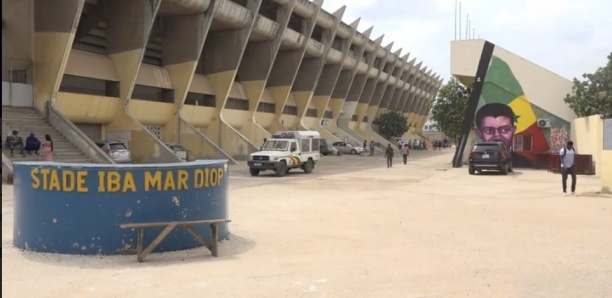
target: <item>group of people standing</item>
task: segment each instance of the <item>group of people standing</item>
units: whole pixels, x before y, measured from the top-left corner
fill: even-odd
[[[10,151],[10,155],[14,157],[14,150],[19,149],[22,156],[30,155],[34,154],[38,155],[42,146],[43,152],[43,156],[45,161],[53,161],[53,141],[50,135],[46,134],[43,143],[36,137],[34,133],[31,133],[29,137],[27,137],[24,144],[23,139],[19,135],[17,130],[13,130],[11,135],[7,136],[6,142],[5,142]]]

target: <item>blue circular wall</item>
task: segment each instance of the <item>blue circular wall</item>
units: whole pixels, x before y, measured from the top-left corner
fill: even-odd
[[[14,232],[14,246],[31,251],[73,254],[117,254],[133,251],[137,243],[137,230],[119,229],[119,224],[126,223],[218,219],[228,218],[227,190],[228,186],[227,160],[215,160],[170,164],[132,165],[91,165],[36,162],[14,162],[14,195],[15,199]],[[202,246],[182,228],[177,228],[161,242],[155,251],[167,251],[187,249]],[[145,229],[145,241],[149,244],[162,229]],[[206,239],[210,239],[210,229],[207,224],[195,227]],[[227,224],[221,224],[219,228],[219,239],[225,239],[228,233]]]

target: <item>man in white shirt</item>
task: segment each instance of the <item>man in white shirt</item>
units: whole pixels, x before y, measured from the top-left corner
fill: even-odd
[[[565,148],[560,149],[559,153],[561,162],[562,176],[562,186],[563,192],[567,197],[567,180],[568,174],[572,176],[571,195],[575,196],[576,181],[576,177],[574,165],[575,159],[575,150],[573,147],[573,141],[568,141]]]

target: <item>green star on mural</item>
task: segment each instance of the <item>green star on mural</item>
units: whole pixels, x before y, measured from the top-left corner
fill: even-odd
[[[514,120],[515,124],[518,123],[519,119],[521,116],[516,114],[515,115],[515,122]]]

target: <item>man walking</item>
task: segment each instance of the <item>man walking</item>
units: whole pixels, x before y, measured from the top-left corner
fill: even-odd
[[[371,140],[369,145],[370,149],[370,156],[374,156],[375,145],[373,140]]]
[[[568,174],[571,175],[572,180],[571,191],[571,195],[575,197],[576,181],[576,176],[574,164],[575,160],[575,150],[573,147],[573,141],[568,141],[565,148],[560,149],[559,153],[561,162],[562,176],[562,186],[563,192],[567,197],[567,182]]]
[[[393,156],[394,154],[393,149],[391,146],[391,144],[388,144],[388,146],[386,149],[385,154],[387,162],[387,166],[388,168],[392,167],[392,162]]]
[[[407,163],[407,159],[409,154],[409,148],[408,144],[404,144],[402,148],[401,147],[401,151],[403,158],[404,165],[408,164]]]

